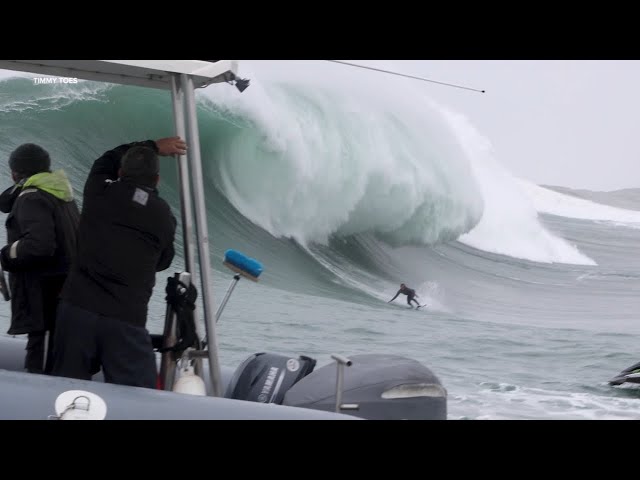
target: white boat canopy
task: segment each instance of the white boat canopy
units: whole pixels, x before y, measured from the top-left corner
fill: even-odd
[[[213,61],[199,60],[0,60],[0,69],[88,80],[171,90],[171,79],[174,74],[185,74],[190,76],[193,80],[195,88],[203,88],[213,83],[226,82],[234,79],[237,72],[237,60],[217,60]]]

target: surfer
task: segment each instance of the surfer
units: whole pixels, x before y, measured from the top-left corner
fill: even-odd
[[[414,289],[408,288],[403,282],[400,286],[400,288],[396,294],[388,303],[390,303],[398,297],[398,295],[403,294],[407,296],[407,302],[409,306],[413,308],[413,306],[411,302],[415,302],[418,308],[422,307],[416,299],[415,301],[415,297],[419,297],[418,296]]]

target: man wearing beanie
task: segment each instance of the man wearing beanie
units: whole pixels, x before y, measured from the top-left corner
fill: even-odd
[[[106,383],[155,388],[157,377],[155,355],[146,325],[148,304],[155,284],[155,273],[169,268],[174,256],[174,241],[176,221],[169,206],[158,194],[159,171],[159,155],[167,156],[186,153],[186,143],[178,137],[124,144],[106,153],[95,161],[85,185],[82,215],[79,223],[77,256],[64,287],[58,314],[58,324],[54,346],[55,355],[53,375],[89,380],[101,366]]]
[[[0,260],[3,270],[9,272],[9,283],[11,295],[11,324],[7,334],[13,335],[28,334],[24,369],[33,373],[50,373],[52,366],[52,349],[58,299],[76,249],[76,232],[79,220],[79,212],[70,183],[62,170],[50,172],[51,161],[48,152],[38,145],[27,143],[18,147],[10,154],[9,165],[15,185],[0,194],[0,211],[10,214],[6,218],[7,244],[0,251]]]

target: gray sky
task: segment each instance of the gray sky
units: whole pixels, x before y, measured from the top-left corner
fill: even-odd
[[[492,142],[497,159],[515,175],[542,184],[558,185],[595,190],[612,190],[640,186],[640,61],[593,60],[589,61],[428,61],[392,61],[405,73],[486,90],[485,94],[425,83],[423,88],[435,99],[468,116],[477,129]],[[374,65],[375,61],[357,61],[363,64]]]

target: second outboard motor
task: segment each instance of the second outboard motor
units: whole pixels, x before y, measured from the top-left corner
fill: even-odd
[[[313,371],[316,364],[314,359],[303,356],[296,358],[288,356],[264,352],[252,355],[239,366],[227,387],[225,397],[256,402],[282,404],[286,392],[297,382]]]
[[[286,393],[283,405],[329,411],[335,411],[338,406],[338,412],[370,420],[447,420],[447,391],[434,373],[416,360],[397,355],[375,354],[349,355],[352,365],[344,370],[344,378],[340,405],[337,405],[337,370],[335,364],[329,364],[318,369],[299,382]]]

